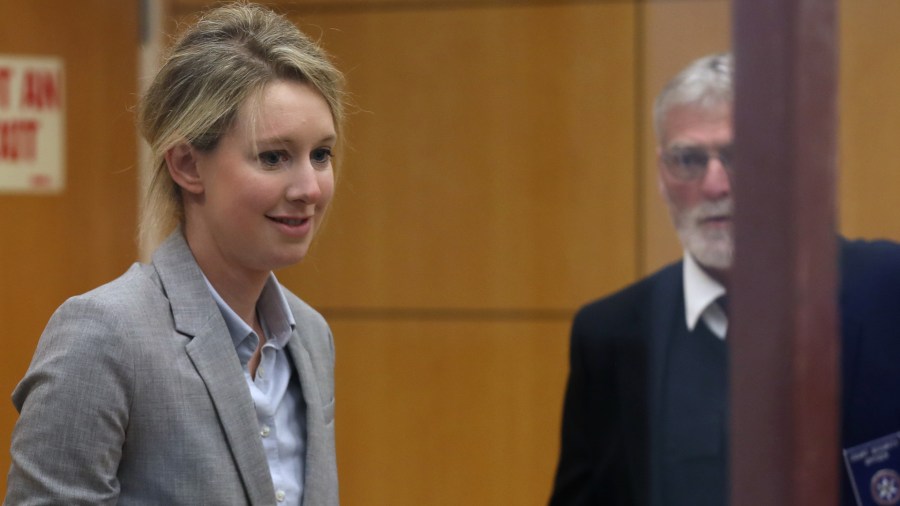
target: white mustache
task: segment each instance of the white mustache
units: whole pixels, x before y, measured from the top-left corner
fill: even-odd
[[[734,211],[734,203],[732,198],[725,199],[713,202],[703,202],[686,212],[688,220],[695,223],[710,218],[728,216],[732,216]]]

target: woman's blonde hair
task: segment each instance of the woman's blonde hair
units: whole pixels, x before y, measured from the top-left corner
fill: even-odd
[[[241,106],[250,96],[261,93],[267,84],[280,79],[297,80],[308,84],[320,92],[329,105],[339,139],[344,116],[343,75],[331,62],[323,49],[284,17],[264,7],[246,3],[233,3],[209,11],[179,37],[139,104],[138,123],[141,133],[149,144],[152,158],[152,171],[140,224],[140,238],[145,245],[155,245],[185,219],[179,186],[169,176],[165,159],[166,152],[181,142],[187,142],[197,149],[211,151],[234,121]]]

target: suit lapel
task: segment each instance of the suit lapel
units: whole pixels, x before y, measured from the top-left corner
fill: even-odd
[[[649,382],[650,442],[649,447],[651,483],[650,492],[651,504],[661,504],[661,491],[659,486],[661,477],[659,465],[660,457],[659,440],[661,432],[662,408],[665,376],[668,363],[667,357],[671,338],[683,327],[686,327],[684,312],[683,264],[679,261],[661,272],[651,291],[650,308],[650,319],[647,323],[649,330],[649,347],[650,353]]]
[[[303,504],[325,504],[329,491],[324,486],[329,483],[331,474],[327,467],[328,453],[325,420],[321,396],[310,356],[303,342],[304,329],[302,321],[297,321],[297,327],[288,345],[288,349],[300,379],[302,393],[306,408],[306,450]]]
[[[675,332],[686,326],[684,314],[684,297],[682,263],[680,262],[660,273],[660,278],[651,291],[649,330],[651,357],[650,377],[651,413],[653,419],[659,419],[661,400],[662,384],[665,378],[666,360],[670,340]]]
[[[206,386],[214,404],[248,497],[251,504],[270,503],[275,493],[263,448],[258,436],[258,424],[253,403],[227,327],[183,236],[179,230],[172,234],[153,256],[153,261],[171,305],[176,331],[192,338],[186,347],[186,352]]]

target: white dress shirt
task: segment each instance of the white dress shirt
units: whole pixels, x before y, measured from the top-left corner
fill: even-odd
[[[721,339],[725,338],[728,326],[728,320],[726,314],[716,301],[721,296],[726,294],[725,287],[705,272],[687,251],[685,251],[683,265],[685,316],[688,329],[693,331],[701,317],[714,335]]]

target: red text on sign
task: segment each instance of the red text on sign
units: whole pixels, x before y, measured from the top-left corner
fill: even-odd
[[[0,67],[0,109],[5,109],[9,108],[10,103],[11,85],[10,87],[11,75],[12,73],[10,68],[6,67]]]
[[[49,109],[57,109],[61,106],[60,101],[58,77],[56,73],[52,71],[30,69],[25,72],[22,83],[23,84],[20,104],[22,109],[44,110]]]
[[[12,120],[10,121],[0,121],[0,162],[32,162],[36,159],[37,153],[37,134],[39,125],[37,120]]]

